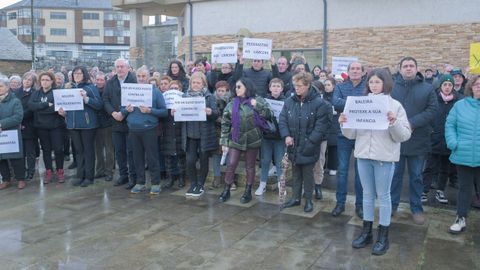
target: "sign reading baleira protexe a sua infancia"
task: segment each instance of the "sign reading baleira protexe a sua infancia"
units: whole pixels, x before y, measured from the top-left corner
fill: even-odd
[[[347,118],[347,122],[343,123],[342,128],[353,129],[360,129],[383,130],[387,129],[389,124],[387,116],[389,105],[389,101],[388,96],[382,95],[374,96],[373,94],[368,96],[348,96],[346,102],[345,107],[343,112]]]

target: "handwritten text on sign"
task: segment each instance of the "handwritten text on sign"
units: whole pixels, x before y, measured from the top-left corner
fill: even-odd
[[[169,109],[175,108],[174,107],[176,98],[181,98],[183,94],[184,93],[178,90],[172,89],[171,90],[165,91],[163,94],[164,99],[166,104],[166,108]]]
[[[351,96],[347,97],[344,113],[346,116],[347,122],[343,124],[342,128],[357,129],[384,130],[388,128],[389,122],[388,124],[387,114],[389,106],[389,101],[388,96],[381,95],[379,96]]]
[[[126,106],[131,105],[135,107],[144,106],[148,107],[152,107],[152,84],[142,84],[126,83],[122,83],[121,86],[121,106]]]
[[[266,39],[265,39],[244,38],[243,41],[243,58],[248,59],[258,59],[269,60],[271,57],[272,44],[272,40]]]
[[[175,98],[175,106],[174,121],[206,121],[206,114],[205,110],[206,106],[204,97],[185,97],[181,98]]]
[[[57,90],[53,90],[54,100],[54,110],[57,111],[61,108],[65,111],[71,111],[82,110],[84,109],[84,105],[83,98],[80,93],[81,89],[55,89]]]
[[[219,44],[212,44],[212,48],[211,55],[212,59],[211,62],[214,63],[236,63],[237,61],[237,56],[238,44],[236,43],[223,43]]]
[[[0,154],[12,153],[16,153],[20,152],[18,130],[8,130],[4,131],[0,131]]]
[[[279,116],[282,110],[284,103],[284,101],[280,101],[271,99],[265,99],[269,104],[275,117],[276,117],[277,121],[279,121]]]

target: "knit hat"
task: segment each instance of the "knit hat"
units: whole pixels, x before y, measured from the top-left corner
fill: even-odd
[[[461,75],[465,80],[465,77],[460,68],[455,68],[453,69],[452,69],[450,73],[452,76],[457,75]]]
[[[444,82],[447,81],[453,84],[451,85],[454,85],[454,80],[452,75],[448,74],[444,74],[440,77],[439,82],[440,82],[439,86],[441,87]]]

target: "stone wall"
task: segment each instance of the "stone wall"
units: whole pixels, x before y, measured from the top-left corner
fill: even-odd
[[[416,58],[421,69],[437,64],[449,63],[462,68],[468,67],[469,57],[469,47],[471,42],[480,42],[480,23],[467,23],[469,24],[439,25],[423,25],[392,27],[344,29],[330,30],[328,34],[327,57],[327,65],[331,66],[331,56],[357,56],[364,65],[376,67],[388,66],[393,68],[403,56],[412,56]],[[273,49],[291,49],[322,48],[322,31],[254,33],[254,37],[273,39]],[[230,35],[193,36],[193,52],[210,52],[212,43],[235,42],[234,34]],[[179,55],[188,55],[188,36],[186,35],[178,45]]]
[[[18,74],[21,76],[26,72],[30,70],[31,70],[31,62],[27,61],[16,61],[4,60],[0,60],[0,73],[9,76],[13,74]]]

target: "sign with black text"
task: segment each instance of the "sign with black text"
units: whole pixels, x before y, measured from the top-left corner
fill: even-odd
[[[176,98],[182,98],[183,94],[184,93],[180,91],[175,89],[171,89],[164,92],[163,95],[166,105],[167,110],[168,109],[170,109],[174,108]]]
[[[206,108],[205,97],[183,97],[181,98],[175,98],[175,106],[174,121],[178,122],[187,121],[206,121],[206,114],[205,110]]]
[[[243,58],[246,59],[255,59],[270,60],[271,56],[272,46],[272,40],[266,39],[244,38],[243,41]]]
[[[61,108],[65,111],[69,111],[84,110],[84,103],[83,98],[79,92],[84,89],[78,88],[73,89],[57,89],[53,90],[54,102],[54,110],[57,111]]]
[[[355,57],[332,57],[332,73],[336,75],[341,75],[342,71],[343,72],[347,73],[349,64],[353,62],[357,62],[359,58]]]
[[[221,43],[219,44],[212,44],[211,57],[211,63],[236,63],[237,61],[237,56],[238,44],[236,43]]]
[[[265,99],[270,106],[275,117],[276,117],[277,121],[279,121],[279,116],[283,108],[284,102],[284,101],[275,100],[271,99]]]
[[[16,153],[20,152],[18,130],[8,130],[4,131],[0,131],[0,154],[15,153]]]
[[[148,107],[152,107],[153,102],[152,101],[152,97],[153,93],[151,84],[144,84],[126,83],[122,83],[121,86],[121,106],[125,106],[131,105],[135,107],[144,106]]]
[[[380,95],[376,96],[372,95],[367,96],[348,96],[346,102],[344,112],[348,122],[343,123],[342,128],[353,129],[360,129],[383,130],[387,129],[389,124],[387,116],[389,105],[389,100],[387,95]]]

